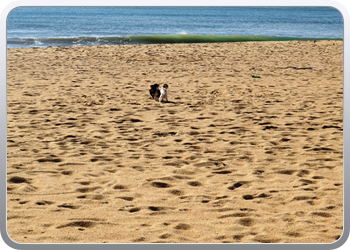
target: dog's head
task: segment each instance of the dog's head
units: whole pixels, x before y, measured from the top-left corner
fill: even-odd
[[[167,89],[169,87],[167,86],[169,85],[165,84],[162,86]]]
[[[154,85],[150,85],[151,89],[158,89],[159,88],[159,84],[152,84]]]

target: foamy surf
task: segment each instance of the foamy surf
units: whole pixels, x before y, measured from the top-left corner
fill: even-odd
[[[131,36],[96,37],[73,37],[51,38],[14,38],[8,39],[8,45],[11,47],[32,46],[33,47],[38,46],[42,47],[51,46],[82,46],[105,45],[116,45],[139,44],[160,44],[183,43],[214,43],[237,42],[272,41],[318,40],[344,40],[341,38],[314,38],[292,37],[266,36],[254,35],[256,36],[224,35],[207,35],[185,34],[174,34],[166,35],[161,34],[157,35]]]

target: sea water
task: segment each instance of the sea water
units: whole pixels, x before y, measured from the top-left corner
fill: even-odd
[[[10,12],[7,19],[7,47],[14,47],[78,46],[97,45],[172,43],[217,42],[302,40],[343,40],[343,19],[341,14],[337,9],[330,7],[18,7]]]

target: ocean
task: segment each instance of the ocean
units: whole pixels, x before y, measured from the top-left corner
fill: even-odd
[[[60,46],[79,46],[137,44],[174,43],[227,42],[258,41],[311,40],[343,40],[343,18],[339,11],[330,7],[18,7],[10,12],[7,19],[7,47],[37,47]]]

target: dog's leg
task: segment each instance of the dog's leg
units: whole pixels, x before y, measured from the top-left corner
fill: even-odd
[[[159,102],[161,102],[163,100],[164,92],[165,91],[161,91],[161,94],[159,98]]]

